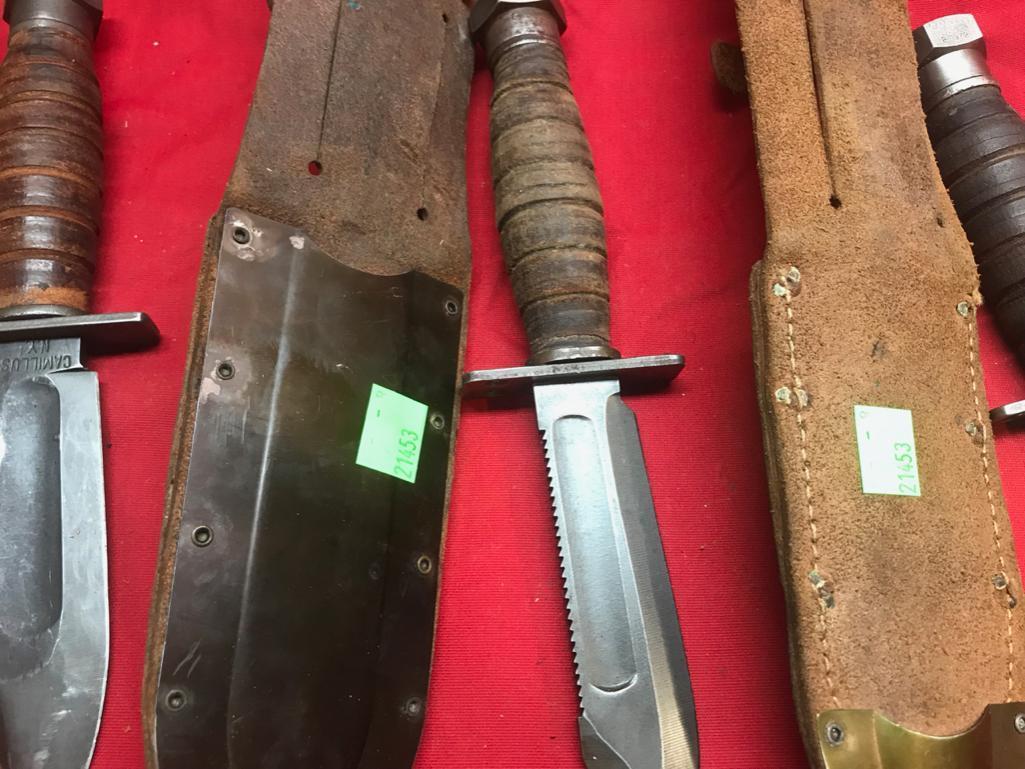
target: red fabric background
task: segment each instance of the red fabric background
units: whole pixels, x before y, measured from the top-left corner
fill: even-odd
[[[683,352],[689,366],[671,392],[629,400],[639,419],[696,693],[704,769],[800,769],[808,765],[797,733],[789,683],[783,604],[772,541],[753,377],[747,295],[748,272],[764,246],[763,218],[748,109],[722,97],[709,70],[708,49],[712,40],[737,38],[729,0],[567,1],[570,25],[564,42],[607,205],[615,340],[624,354]],[[110,542],[113,644],[109,692],[94,768],[141,769],[140,681],[167,466],[183,369],[194,287],[207,219],[215,211],[236,152],[263,49],[268,14],[264,0],[181,2],[110,0],[97,48],[107,127],[106,216],[96,310],[146,309],[160,325],[165,341],[151,353],[96,360],[103,388]],[[579,769],[576,700],[545,471],[532,413],[490,411],[468,404],[460,431],[446,551],[434,674],[419,769]],[[479,70],[474,82],[468,141],[469,209],[474,255],[467,368],[513,365],[523,360],[525,345],[500,260],[493,223],[487,152],[488,75]],[[914,24],[953,11],[975,11],[989,39],[991,64],[1012,104],[1025,109],[1025,5],[1015,0],[910,0]],[[1025,396],[1025,375],[982,316],[982,347],[988,393],[994,403]],[[1020,547],[1025,547],[1025,435],[1000,434],[997,452]]]

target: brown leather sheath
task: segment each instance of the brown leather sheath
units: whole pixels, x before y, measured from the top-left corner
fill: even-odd
[[[920,106],[911,36],[903,0],[737,0],[767,219],[767,249],[752,275],[751,291],[758,386],[777,546],[787,600],[795,698],[808,751],[817,767],[1010,767],[1025,754],[1024,737],[1008,749],[1025,694],[1025,607],[1021,606],[1021,580],[998,474],[979,358],[976,312],[980,299],[972,253],[936,169]],[[856,431],[855,405],[910,410],[920,483],[919,495],[865,493]],[[958,735],[983,725],[993,733],[977,740],[959,759],[946,747],[928,759],[899,741],[884,749],[881,724],[912,739]],[[871,711],[883,720],[869,736],[852,711]]]
[[[199,280],[185,380],[170,471],[166,511],[156,583],[143,702],[149,766],[157,766],[155,720],[164,703],[159,686],[176,563],[200,390],[226,211],[239,210],[300,230],[320,249],[344,265],[372,275],[391,276],[415,272],[454,289],[453,295],[466,295],[469,279],[469,239],[466,220],[464,150],[466,109],[472,66],[472,49],[466,29],[466,10],[460,0],[375,0],[372,4],[338,0],[275,0],[266,51],[243,142],[219,212],[211,222]],[[460,315],[459,305],[450,300],[438,314]],[[450,389],[459,376],[455,366],[448,373]],[[226,93],[224,99],[245,97]]]

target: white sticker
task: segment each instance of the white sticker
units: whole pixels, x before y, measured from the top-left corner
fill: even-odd
[[[906,409],[855,405],[854,412],[863,493],[920,497],[921,493],[918,466],[911,411]]]

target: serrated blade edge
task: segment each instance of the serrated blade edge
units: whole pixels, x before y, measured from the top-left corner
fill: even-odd
[[[620,399],[618,380],[535,386],[538,421],[545,448],[581,707],[581,746],[589,769],[696,769],[698,762],[696,721],[687,665],[634,415]]]

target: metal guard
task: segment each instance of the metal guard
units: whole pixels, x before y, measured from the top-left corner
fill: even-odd
[[[418,272],[379,277],[347,267],[320,250],[303,232],[237,209],[226,211],[169,607],[168,628],[157,693],[156,753],[160,767],[197,769],[306,766],[326,769],[411,766],[419,740],[426,700],[460,346],[462,293]],[[429,406],[415,485],[354,464],[373,383],[389,388]]]
[[[833,710],[820,713],[817,717],[817,742],[825,769],[1019,769],[1025,765],[1025,703],[1007,703],[988,706],[977,723],[962,734],[943,737],[935,737],[912,731],[892,722],[874,710]]]

